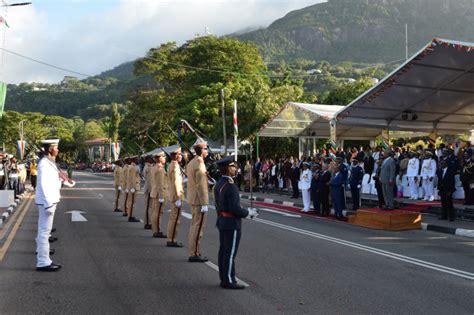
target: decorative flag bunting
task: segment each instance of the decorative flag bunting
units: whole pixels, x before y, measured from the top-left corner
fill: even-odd
[[[20,160],[23,160],[25,151],[26,143],[27,142],[23,140],[19,140],[17,141],[18,155],[20,156]]]
[[[235,161],[237,161],[238,155],[238,132],[237,113],[237,100],[234,100],[234,110],[233,117],[234,133],[234,137]]]

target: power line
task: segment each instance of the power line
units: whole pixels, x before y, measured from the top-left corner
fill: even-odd
[[[0,47],[0,49],[4,51],[17,56],[34,62],[53,68],[61,70],[67,72],[79,75],[86,77],[91,77],[94,75],[86,74],[72,70],[58,66],[39,60],[29,57],[13,51],[7,49],[2,47]]]

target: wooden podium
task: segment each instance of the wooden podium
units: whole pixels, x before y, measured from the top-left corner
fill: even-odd
[[[394,231],[421,229],[421,214],[418,212],[414,212],[402,210],[396,210],[388,211],[377,209],[358,209],[355,215],[350,215],[348,218],[348,222],[352,224],[374,229]]]

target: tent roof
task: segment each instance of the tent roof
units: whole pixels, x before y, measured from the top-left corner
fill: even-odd
[[[334,105],[308,104],[292,102],[288,102],[270,119],[268,123],[263,126],[258,133],[260,137],[302,137],[306,136],[320,138],[330,138],[329,121],[335,117],[335,114],[344,108],[344,106]],[[362,126],[356,127],[352,126],[338,125],[336,131],[338,139],[372,139],[380,133],[380,127],[367,128]]]
[[[162,149],[169,154],[173,151],[180,147],[177,143],[176,145],[169,146],[160,148],[161,147],[159,147],[155,149],[150,151],[143,154],[142,153],[142,157],[150,155],[153,155],[157,153],[162,152]]]
[[[342,124],[360,126],[384,127],[393,130],[404,130],[429,132],[436,128],[439,134],[455,134],[468,132],[474,127],[474,43],[468,43],[436,38],[398,68],[373,87],[337,113],[338,127]]]

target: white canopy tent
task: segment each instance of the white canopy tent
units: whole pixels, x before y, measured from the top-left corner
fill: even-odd
[[[385,78],[378,84],[363,94],[347,106],[340,109],[336,115],[337,128],[344,126],[362,126],[397,130],[416,131],[441,135],[446,134],[452,135],[470,133],[474,125],[474,43],[468,43],[436,38]]]

